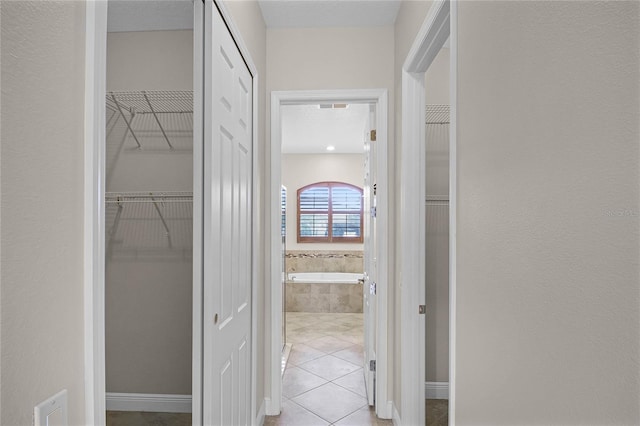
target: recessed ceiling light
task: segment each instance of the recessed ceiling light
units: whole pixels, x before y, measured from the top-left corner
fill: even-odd
[[[326,147],[326,150],[329,151],[333,151],[335,150],[335,146],[331,145],[330,145]]]

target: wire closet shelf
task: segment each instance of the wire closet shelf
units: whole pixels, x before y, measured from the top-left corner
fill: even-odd
[[[442,104],[429,104],[426,106],[425,117],[425,124],[430,125],[440,124],[441,125],[446,125],[450,124],[450,106]]]
[[[152,150],[177,151],[192,150],[193,122],[193,91],[109,91],[106,95],[107,129],[107,144],[116,143],[129,150],[147,151]]]
[[[427,104],[425,111],[425,123],[428,127],[437,126],[432,128],[442,140],[444,144],[448,144],[448,125],[450,124],[450,106],[443,104]],[[428,206],[436,206],[449,207],[449,195],[427,195],[424,203]],[[447,125],[442,131],[434,129],[439,129],[441,125]]]
[[[108,249],[111,253],[115,252],[148,256],[173,254],[177,253],[183,256],[190,256],[192,248],[193,192],[106,192],[105,197]]]

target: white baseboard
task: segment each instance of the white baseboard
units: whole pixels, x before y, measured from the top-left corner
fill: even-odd
[[[425,382],[425,399],[449,399],[449,382]]]
[[[263,400],[260,406],[254,425],[258,426],[262,426],[264,424],[265,416],[265,412],[266,402],[267,401]]]
[[[276,411],[273,406],[271,398],[267,397],[265,399],[265,414],[271,416],[280,414],[280,411]]]
[[[402,423],[401,422],[400,416],[396,406],[393,403],[393,414],[392,419],[394,426],[401,426]]]
[[[154,412],[187,413],[191,413],[192,409],[192,399],[191,395],[155,394],[127,393],[106,393],[106,409],[110,411],[131,411]]]

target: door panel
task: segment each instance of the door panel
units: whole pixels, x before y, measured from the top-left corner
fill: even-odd
[[[203,370],[203,424],[208,425],[250,425],[251,335],[251,267],[252,153],[252,83],[251,76],[220,14],[212,1],[206,1],[205,6],[205,128],[204,167],[204,243]]]

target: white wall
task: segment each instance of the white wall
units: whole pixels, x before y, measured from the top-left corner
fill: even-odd
[[[458,165],[456,425],[530,425],[535,424],[602,425],[640,424],[640,375],[639,196],[640,2],[459,2],[458,97]]]
[[[375,27],[371,28],[315,28],[267,29],[267,94],[274,90],[355,89],[385,88],[389,90],[389,125],[388,129],[389,145],[393,146],[394,125],[395,121],[394,108],[394,27]],[[389,363],[393,366],[394,330],[390,323],[389,334]],[[387,157],[390,166],[394,164],[395,151],[391,147]],[[392,267],[389,276],[390,291],[393,296],[394,272]],[[389,205],[393,207],[395,191],[389,191]],[[389,177],[389,187],[394,188],[393,173]],[[394,251],[390,249],[389,254],[393,267],[394,261]],[[388,241],[394,241],[395,236],[392,228]],[[393,297],[388,301],[393,316]],[[392,208],[389,212],[390,223],[393,223]],[[388,379],[392,384],[392,372],[390,368]],[[267,136],[271,128],[267,122]],[[389,399],[394,397],[389,389]]]
[[[268,224],[269,199],[265,197],[268,188],[267,173],[270,156],[267,154],[265,126],[267,101],[266,82],[267,67],[266,60],[266,44],[267,36],[265,24],[257,1],[251,0],[243,1],[223,0],[231,15],[234,23],[242,35],[242,38],[250,53],[258,72],[258,90],[254,92],[254,99],[258,104],[258,139],[257,150],[254,154],[260,159],[256,173],[259,177],[259,186],[254,189],[258,203],[258,211],[257,234],[254,241],[258,245],[259,253],[265,253],[258,260],[257,284],[258,288],[256,298],[258,322],[257,339],[257,352],[259,357],[257,369],[257,410],[259,410],[265,395],[265,372],[269,371],[270,360],[268,344],[270,337],[267,327],[269,314],[268,306],[265,290],[269,286],[267,265],[269,241],[264,238],[265,230],[269,229]]]
[[[364,154],[283,154],[281,164],[282,172],[281,177],[282,183],[287,189],[287,233],[286,250],[363,250],[363,244],[339,244],[297,243],[297,190],[309,184],[324,181],[335,181],[348,183],[362,188],[364,183]]]
[[[192,312],[192,259],[163,246],[149,254],[148,244],[151,231],[136,227],[138,233],[133,249],[124,253],[107,249],[106,270],[106,392],[165,394],[191,394]],[[137,32],[109,33],[107,39],[107,90],[193,90],[193,31],[147,31]],[[193,151],[155,151],[117,150],[126,128],[121,119],[120,126],[110,133],[107,139],[108,160],[106,181],[107,191],[121,192],[134,191],[193,191]],[[190,225],[174,226],[177,222],[169,220],[172,242],[181,241],[181,247],[188,249],[191,245]],[[140,218],[158,220],[151,209],[150,214],[141,212]],[[106,231],[112,229],[114,216],[107,215]],[[125,204],[124,209],[135,208],[135,205]],[[130,137],[127,146],[135,146]],[[183,131],[187,127],[180,124],[179,129]],[[166,128],[170,135],[173,128]]]
[[[0,2],[2,24],[1,53],[2,116],[1,121],[1,161],[2,179],[0,208],[2,217],[1,244],[1,286],[2,300],[0,324],[1,344],[1,402],[0,425],[28,425],[32,423],[33,406],[64,388],[68,390],[69,424],[84,424],[83,288],[83,166],[84,76],[84,4],[80,2]]]

